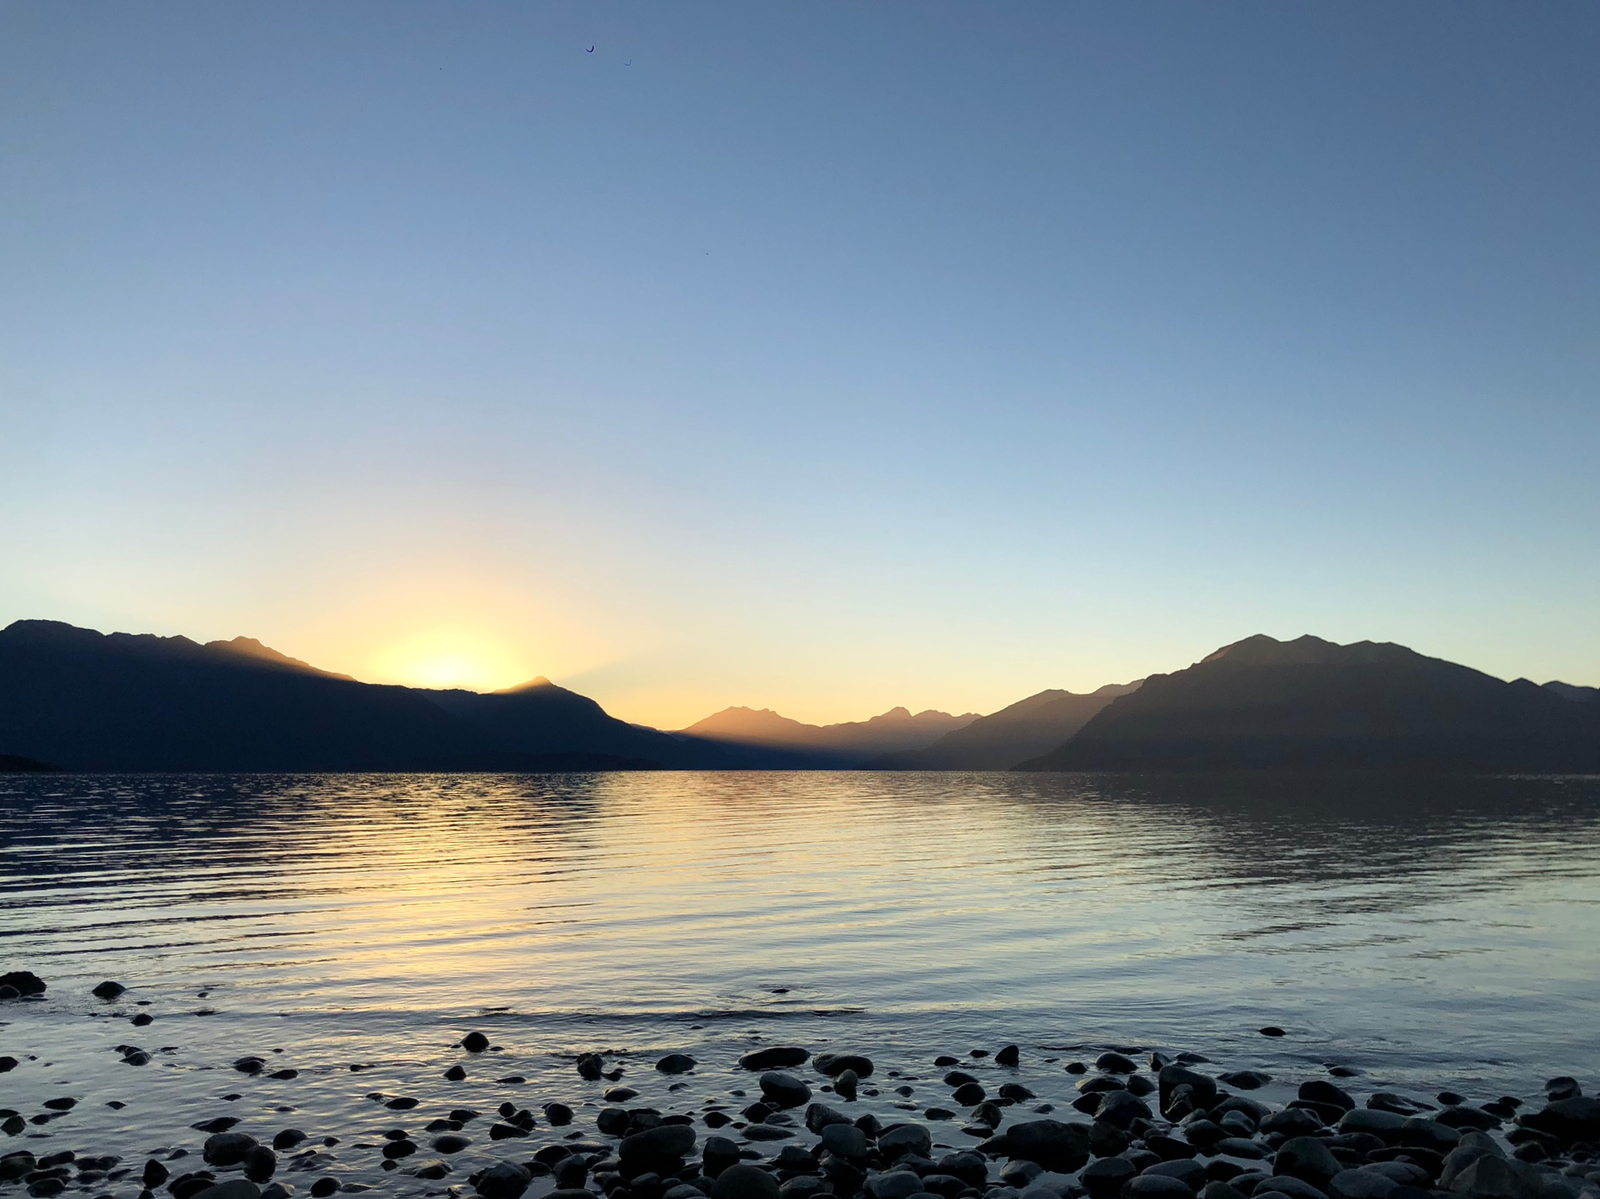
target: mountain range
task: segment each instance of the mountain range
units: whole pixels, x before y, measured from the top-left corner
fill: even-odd
[[[1394,644],[1362,642],[1341,646],[1309,635],[1285,643],[1260,635],[1224,647],[1188,669],[1147,678],[1138,690],[1114,700],[1058,748],[1017,765],[1024,770],[1233,769],[1409,769],[1505,772],[1587,772],[1600,770],[1600,706],[1595,689],[1552,682],[1541,687],[1525,679],[1510,682]]]
[[[1065,742],[1116,698],[1137,690],[1139,682],[1122,685],[1110,684],[1084,695],[1062,690],[1047,690],[1017,702],[997,712],[970,721],[924,747],[886,753],[868,761],[864,768],[880,770],[1003,770],[1044,753]]]
[[[729,708],[675,733],[619,721],[593,700],[542,679],[492,693],[370,684],[317,668],[244,637],[201,644],[186,638],[97,632],[54,621],[24,620],[0,630],[0,770],[63,768],[84,771],[536,771],[649,769],[1104,770],[1284,768],[1360,768],[1556,772],[1600,770],[1600,689],[1561,683],[1508,682],[1395,645],[1364,642],[1342,646],[1310,636],[1284,642],[1258,635],[1225,647],[1187,669],[1085,694],[1047,690],[983,717],[897,708],[866,721],[814,726],[751,708]]]
[[[865,721],[815,726],[787,718],[769,709],[729,707],[682,730],[685,735],[743,746],[793,758],[795,767],[852,768],[887,754],[916,751],[979,720],[977,712],[956,716],[933,709],[914,714],[900,706]]]

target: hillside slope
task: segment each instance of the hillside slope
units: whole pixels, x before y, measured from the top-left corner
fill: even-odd
[[[1225,647],[1187,669],[1147,679],[1138,691],[1114,701],[1061,746],[1018,767],[1030,770],[1248,768],[1344,768],[1562,772],[1600,769],[1600,705],[1574,700],[1525,680],[1505,682],[1464,666],[1424,656],[1400,645],[1363,642],[1341,646],[1308,635],[1285,643],[1259,635]]]
[[[886,770],[1004,770],[1061,744],[1117,697],[1138,689],[1138,683],[1108,685],[1086,695],[1060,690],[1048,690],[1029,697],[944,735],[925,749],[885,754],[866,763],[865,769]]]

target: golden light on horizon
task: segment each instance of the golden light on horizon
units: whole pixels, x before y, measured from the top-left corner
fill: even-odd
[[[441,630],[414,636],[375,655],[372,668],[383,680],[422,688],[461,688],[476,691],[490,691],[525,681],[540,672],[517,663],[500,642],[475,632],[462,630]]]

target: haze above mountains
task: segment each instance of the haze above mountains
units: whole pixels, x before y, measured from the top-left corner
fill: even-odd
[[[1082,694],[1049,689],[988,715],[893,710],[866,721],[814,727],[763,709],[728,708],[675,733],[618,721],[592,700],[543,679],[489,694],[370,684],[321,670],[244,637],[201,644],[183,637],[99,633],[54,621],[18,621],[0,632],[0,770],[40,763],[81,771],[534,771],[626,769],[1139,770],[1274,768],[1578,772],[1600,770],[1600,688],[1503,680],[1395,645],[1365,642],[1342,646],[1308,636],[1285,642],[1257,635],[1223,648],[1184,670]]]

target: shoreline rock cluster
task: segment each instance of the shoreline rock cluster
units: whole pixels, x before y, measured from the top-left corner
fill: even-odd
[[[1475,1106],[1454,1092],[1421,1099],[1381,1090],[1357,1094],[1348,1069],[1300,1081],[1293,1098],[1274,1106],[1252,1096],[1275,1081],[1261,1070],[1207,1072],[1205,1056],[1109,1048],[1090,1061],[1067,1061],[1011,1046],[924,1058],[929,1065],[882,1070],[869,1055],[785,1045],[757,1048],[719,1071],[682,1052],[656,1058],[652,1078],[630,1087],[621,1080],[638,1059],[590,1051],[568,1060],[589,1099],[525,1106],[507,1100],[491,1112],[375,1091],[366,1096],[389,1120],[410,1122],[349,1146],[373,1157],[370,1183],[334,1173],[342,1138],[288,1127],[260,1140],[224,1115],[190,1126],[206,1136],[197,1161],[183,1147],[144,1160],[0,1146],[0,1193],[49,1199],[69,1191],[118,1199],[287,1199],[301,1188],[315,1198],[372,1189],[492,1199],[851,1199],[1600,1199],[1600,1105],[1571,1076],[1550,1079],[1537,1103],[1508,1095]],[[14,1138],[72,1111],[77,1098],[48,1098],[32,1118],[13,1107],[0,1108],[0,1130]],[[477,1031],[459,1041],[464,1058],[442,1073],[446,1081],[462,1081],[499,1047]],[[241,1078],[293,1080],[296,1070],[266,1071],[269,1059],[247,1054],[231,1064]],[[109,1002],[124,990],[112,982],[94,991]],[[645,1087],[666,1097],[635,1106]],[[17,1066],[16,1058],[0,1057],[0,1074]],[[714,1077],[720,1096],[703,1093]]]

